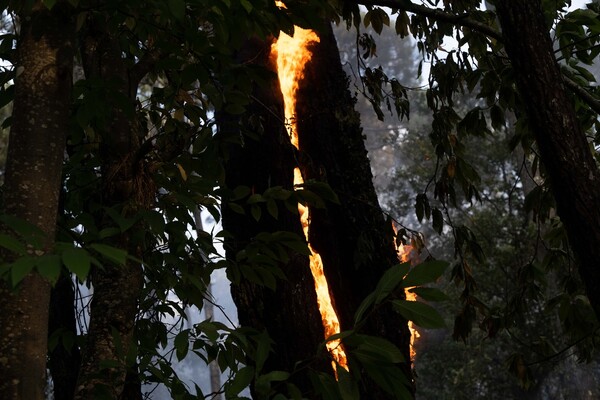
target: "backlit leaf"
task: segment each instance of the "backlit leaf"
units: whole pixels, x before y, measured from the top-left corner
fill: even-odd
[[[402,283],[403,287],[419,286],[433,282],[441,276],[449,265],[446,261],[433,260],[419,264],[412,268],[408,273]]]
[[[38,273],[52,283],[55,283],[58,279],[60,275],[62,266],[63,264],[60,255],[56,254],[49,254],[41,256],[36,262]]]
[[[401,263],[403,264],[398,264],[388,269],[382,276],[379,281],[375,290],[376,295],[374,300],[375,304],[378,304],[389,295],[392,291],[398,287],[409,270],[410,266],[410,263]]]
[[[68,270],[76,275],[78,279],[82,282],[86,280],[90,270],[91,265],[91,261],[90,256],[87,251],[80,248],[71,248],[65,250],[62,254],[62,261]]]
[[[396,300],[391,303],[395,306],[394,307],[403,317],[424,328],[433,329],[446,327],[444,320],[434,308],[422,302],[402,300]]]

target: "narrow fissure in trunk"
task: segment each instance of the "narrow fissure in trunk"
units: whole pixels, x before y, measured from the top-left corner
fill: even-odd
[[[319,33],[320,41],[312,45],[312,57],[304,71],[304,77],[298,90],[296,111],[300,153],[299,158],[304,178],[327,182],[340,199],[340,205],[328,203],[325,209],[311,208],[309,239],[312,246],[321,256],[334,305],[339,317],[342,330],[352,329],[354,325],[354,315],[360,304],[375,288],[382,274],[398,262],[394,246],[392,228],[386,223],[375,193],[358,113],[354,109],[355,100],[349,94],[347,78],[342,69],[337,45],[329,24],[326,29]],[[410,361],[409,350],[410,334],[406,322],[387,305],[373,312],[360,332],[386,338],[401,349],[406,359]],[[390,397],[363,373],[362,395],[366,398],[385,399]],[[407,360],[404,370],[410,382],[411,378],[410,365]]]
[[[274,343],[273,350],[265,365],[265,370],[276,370],[297,371],[291,379],[304,393],[310,390],[309,378],[296,362],[304,360],[311,363],[309,367],[320,370],[330,370],[326,357],[314,359],[319,344],[324,335],[307,257],[292,251],[288,251],[289,261],[278,263],[286,279],[277,279],[276,290],[260,285],[243,275],[232,283],[232,295],[237,307],[240,325],[267,331]],[[252,193],[263,194],[267,189],[279,186],[288,190],[293,190],[293,171],[296,153],[290,143],[284,120],[282,97],[274,72],[269,83],[255,86],[253,94],[255,101],[248,110],[249,119],[242,123],[235,117],[220,115],[220,135],[227,136],[240,143],[230,146],[226,168],[226,186],[232,190],[241,185],[250,188]],[[253,218],[247,206],[245,216],[232,211],[224,198],[223,205],[223,228],[233,236],[226,241],[227,258],[234,261],[238,255],[238,270],[256,268],[246,260],[239,259],[239,255],[254,241],[259,233],[284,231],[296,233],[301,239],[302,232],[298,215],[286,209],[283,202],[278,202],[278,217],[274,217],[264,209],[258,222]],[[275,67],[270,56],[270,42],[251,38],[245,45],[239,56],[241,62],[251,61],[274,71]],[[246,126],[247,132],[241,132],[241,126]],[[260,128],[255,122],[261,121]]]

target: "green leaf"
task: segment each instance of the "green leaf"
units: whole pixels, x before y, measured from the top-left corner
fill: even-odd
[[[47,254],[39,257],[36,263],[39,274],[54,284],[58,279],[60,275],[62,266],[63,264],[60,255],[56,254]]]
[[[446,261],[433,260],[426,262],[417,265],[410,270],[401,284],[405,288],[415,286],[419,286],[433,282],[441,276],[449,265]]]
[[[9,215],[5,214],[0,216],[0,221],[4,223],[11,229],[19,235],[23,237],[27,243],[32,245],[36,248],[41,248],[42,246],[43,239],[45,236],[44,232],[37,226],[21,218],[16,217]]]
[[[355,380],[353,379],[351,374],[344,368],[338,365],[336,367],[337,372],[339,389],[341,396],[343,400],[359,400],[360,398],[358,386]]]
[[[170,11],[176,19],[181,20],[185,19],[185,10],[186,6],[184,0],[168,0],[168,7]]]
[[[127,252],[121,249],[111,246],[103,244],[96,243],[89,246],[106,258],[120,265],[125,265],[127,257]]]
[[[136,220],[135,218],[131,218],[125,217],[120,213],[113,208],[108,208],[108,206],[105,210],[107,215],[109,215],[117,224],[122,232],[124,232],[131,228],[135,224]]]
[[[287,200],[292,195],[293,191],[288,190],[284,189],[280,186],[276,186],[268,188],[265,192],[264,191],[263,197],[267,198],[271,198],[275,200]]]
[[[20,257],[13,263],[10,266],[11,279],[13,286],[17,286],[17,284],[21,281],[32,271],[36,264],[38,258],[32,257]]]
[[[266,204],[267,206],[267,210],[272,217],[277,220],[278,218],[278,207],[276,203],[273,199],[268,199]]]
[[[293,235],[295,236],[286,240],[282,240],[281,244],[302,255],[306,255],[307,256],[311,255],[310,250],[306,241],[297,235]]]
[[[302,394],[298,387],[291,383],[286,383],[286,387],[290,396],[292,400],[302,400],[303,398]]]
[[[254,377],[254,368],[250,366],[246,366],[241,369],[236,373],[234,377],[229,383],[226,387],[225,394],[226,392],[226,398],[232,398],[237,395],[243,390],[249,386],[252,381]]]
[[[391,303],[395,306],[394,307],[403,317],[424,328],[433,329],[442,328],[446,327],[444,320],[434,308],[426,304],[421,302],[402,300],[396,300]]]
[[[57,1],[58,0],[42,0],[43,3],[49,10],[53,8]]]
[[[253,7],[252,3],[250,1],[246,0],[240,0],[240,3],[244,9],[245,9],[247,13],[250,13],[252,11]]]
[[[420,287],[414,287],[409,290],[409,292],[413,293],[423,299],[427,301],[442,301],[449,300],[448,296],[440,290],[436,288]]]
[[[405,358],[399,348],[389,341],[383,338],[366,335],[356,335],[348,340],[350,345],[358,341],[358,345],[350,351],[355,356],[363,363],[372,363],[376,364],[387,363],[392,363],[392,364],[405,362]]]
[[[319,394],[321,394],[324,400],[343,400],[339,392],[338,385],[333,376],[321,372],[317,374],[311,375],[311,379],[312,385]]]
[[[255,357],[256,369],[259,373],[261,371],[268,356],[271,350],[271,340],[267,332],[265,331],[258,336],[257,341],[257,346],[256,353]]]
[[[174,345],[176,352],[176,356],[179,361],[183,360],[186,356],[188,352],[189,348],[189,330],[185,329],[177,334],[174,340]]]
[[[250,187],[246,186],[241,186],[241,185],[236,187],[233,191],[233,195],[230,201],[234,201],[242,199],[250,195],[251,191]]]
[[[355,314],[354,320],[355,324],[357,324],[361,321],[364,314],[374,303],[375,302],[376,294],[374,291],[373,293],[371,293],[362,301]]]
[[[80,281],[83,282],[86,280],[90,270],[91,264],[90,256],[88,252],[80,248],[71,248],[65,250],[62,254],[62,261],[67,269],[71,272],[75,274]]]
[[[254,204],[258,203],[265,202],[265,201],[264,197],[260,194],[252,194],[248,199],[246,202],[248,203],[246,204]]]
[[[262,394],[266,398],[270,390],[271,386],[271,382],[279,382],[286,381],[290,376],[289,372],[281,371],[272,371],[268,373],[260,376],[256,379],[255,383],[255,387],[258,392]],[[282,400],[287,400],[287,398],[281,394],[278,394]],[[276,396],[273,400],[279,397]]]
[[[238,214],[243,215],[245,214],[245,212],[244,208],[240,206],[240,205],[233,202],[229,202],[228,205],[231,210]]]
[[[26,249],[24,244],[13,236],[4,233],[0,233],[0,246],[13,252],[19,255],[23,255],[26,254]]]
[[[307,181],[302,186],[305,190],[309,190],[318,196],[323,200],[330,202],[334,204],[341,204],[337,195],[330,186],[330,185],[324,182],[314,181]]]
[[[378,304],[390,294],[394,290],[398,287],[403,280],[404,276],[409,272],[410,263],[406,263],[398,264],[390,268],[384,273],[380,279],[374,292],[376,295],[375,300],[375,304]]]
[[[98,238],[101,239],[106,239],[106,238],[115,236],[121,233],[121,229],[113,226],[112,227],[108,227],[103,229],[99,232],[98,233]]]
[[[368,375],[379,386],[399,400],[412,399],[413,397],[407,389],[408,383],[403,371],[398,366],[387,364],[382,365],[366,363],[368,364],[363,364]]]
[[[278,382],[287,380],[290,376],[290,373],[289,373],[285,371],[272,371],[267,374],[263,375],[264,376],[270,381],[273,381]]]
[[[257,204],[252,204],[250,209],[252,217],[258,222],[259,221],[262,214],[262,210],[261,210],[260,206],[256,205]]]

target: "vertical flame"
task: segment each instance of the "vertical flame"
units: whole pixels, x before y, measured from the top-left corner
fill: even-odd
[[[400,244],[397,248],[397,253],[399,261],[403,263],[406,262],[413,262],[411,255],[413,250],[413,246]],[[416,329],[412,321],[408,321],[408,326],[411,333],[410,344],[410,356],[411,360],[414,360],[416,355],[415,343],[420,336],[419,332]],[[411,301],[416,301],[416,294],[409,291],[412,287],[410,287],[405,289],[406,300]],[[396,234],[396,228],[393,224],[394,231]]]
[[[312,43],[320,41],[315,32],[295,27],[293,38],[283,33],[272,47],[272,54],[276,56],[278,76],[284,100],[285,116],[289,129],[291,142],[298,150],[299,144],[295,120],[296,96],[300,80],[302,79],[304,66],[311,56],[308,46]],[[310,267],[315,283],[315,288],[317,295],[318,305],[325,331],[325,339],[340,332],[340,326],[338,318],[332,304],[321,258],[319,254],[313,249],[309,242],[308,246],[311,252],[310,261]],[[327,343],[327,347],[334,360],[333,365],[335,372],[336,363],[347,370],[347,359],[339,339]],[[309,209],[298,203],[298,207],[303,232],[308,242],[309,216]],[[295,167],[294,174],[294,185],[300,185],[304,182],[300,170]]]

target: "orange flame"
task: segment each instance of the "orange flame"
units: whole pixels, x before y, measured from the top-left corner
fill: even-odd
[[[413,251],[413,246],[400,244],[397,247],[398,260],[403,263],[406,262],[410,262],[414,261],[411,255]],[[412,321],[408,321],[408,326],[411,333],[410,344],[410,358],[414,361],[416,355],[415,344],[419,337],[420,337],[420,333],[416,329]],[[409,291],[413,287],[410,287],[405,289],[406,300],[411,301],[416,301],[417,295]],[[393,225],[394,230],[395,234],[397,231],[395,225]]]
[[[299,144],[295,121],[296,95],[306,62],[310,60],[311,53],[308,47],[311,43],[319,42],[319,38],[315,32],[295,27],[293,38],[283,33],[272,46],[272,54],[276,56],[278,75],[284,100],[285,116],[289,129],[291,142],[298,150]],[[338,318],[332,304],[321,258],[309,243],[308,245],[311,252],[310,261],[310,267],[315,283],[315,288],[317,295],[318,305],[325,331],[325,339],[340,332],[340,326]],[[348,370],[346,355],[339,340],[334,340],[327,343],[327,347],[334,360],[332,364],[335,372],[336,364]],[[303,231],[307,241],[309,241],[308,232],[310,222],[309,209],[302,204],[298,204],[298,208]],[[304,183],[302,175],[299,169],[295,167],[294,174],[294,185],[300,185]]]

